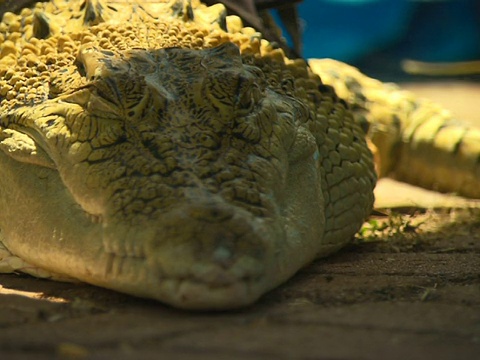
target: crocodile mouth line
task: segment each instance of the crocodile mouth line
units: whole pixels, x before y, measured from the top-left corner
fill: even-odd
[[[105,279],[110,277],[121,278],[123,271],[127,277],[124,292],[131,295],[160,300],[164,303],[195,310],[229,309],[234,309],[252,303],[252,299],[258,299],[263,292],[262,285],[265,281],[266,277],[264,273],[258,274],[247,273],[237,276],[227,273],[226,277],[221,271],[215,279],[204,279],[198,274],[191,270],[184,274],[168,274],[164,271],[164,267],[156,261],[154,267],[149,264],[147,256],[122,255],[111,252],[106,254]],[[128,281],[129,274],[137,277],[136,281]],[[137,289],[133,289],[132,284],[144,284]],[[107,279],[106,284],[98,284],[110,287]],[[118,290],[118,283],[113,290]],[[212,303],[219,306],[212,307]],[[133,272],[128,271],[129,267]],[[215,272],[218,268],[212,270]]]

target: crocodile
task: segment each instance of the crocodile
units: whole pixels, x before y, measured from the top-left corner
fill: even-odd
[[[20,14],[5,13],[0,28],[0,272],[19,271],[55,280],[80,281],[140,297],[151,298],[181,309],[220,310],[248,306],[313,260],[330,254],[349,243],[373,208],[376,177],[391,173],[402,177],[404,167],[425,147],[439,145],[443,127],[456,136],[444,146],[459,168],[460,180],[437,186],[443,190],[479,198],[479,131],[460,127],[446,111],[429,103],[420,103],[398,89],[371,80],[343,63],[313,62],[287,58],[282,49],[264,39],[255,29],[243,26],[241,18],[227,14],[222,4],[207,6],[196,0],[132,1],[54,0],[21,10]],[[440,165],[439,176],[424,185],[439,184],[444,176]],[[419,168],[435,155],[428,150]]]

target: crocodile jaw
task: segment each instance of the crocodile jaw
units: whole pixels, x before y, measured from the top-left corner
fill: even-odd
[[[128,221],[119,221],[111,212],[117,208],[101,196],[89,197],[84,206],[67,187],[58,170],[23,161],[1,152],[2,176],[0,181],[0,207],[12,211],[4,211],[0,220],[5,246],[26,261],[38,267],[90,283],[137,296],[156,299],[179,308],[220,310],[241,307],[255,302],[261,295],[283,282],[323,251],[322,238],[325,224],[324,207],[318,168],[314,154],[289,166],[289,175],[282,180],[272,177],[268,196],[274,205],[268,216],[260,217],[200,187],[183,189],[183,197],[175,199],[174,205],[161,211],[157,217],[147,219],[137,216]],[[91,199],[99,197],[96,206],[91,206]],[[304,193],[305,187],[312,190]]]
[[[70,276],[86,282],[137,296],[155,299],[179,308],[217,310],[235,308],[251,304],[267,291],[282,283],[318,253],[323,224],[320,207],[321,199],[306,213],[272,219],[261,219],[240,208],[235,207],[214,196],[198,196],[194,204],[176,206],[154,222],[135,228],[89,215],[74,201],[55,170],[18,162],[0,152],[4,176],[0,180],[1,189],[14,189],[8,192],[0,192],[1,205],[17,202],[15,211],[3,213],[1,227],[5,234],[4,243],[10,251],[20,255],[26,261],[53,272]],[[299,222],[310,223],[309,214],[317,218],[318,227],[308,227],[299,232]],[[29,222],[18,214],[28,214]]]

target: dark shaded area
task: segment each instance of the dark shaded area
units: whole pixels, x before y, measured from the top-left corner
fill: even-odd
[[[0,5],[0,19],[6,11],[7,12],[19,13],[21,9],[32,6],[37,1],[33,0],[4,0]]]
[[[297,11],[297,4],[303,0],[225,0],[221,1],[215,0],[203,0],[208,6],[220,2],[226,6],[229,14],[234,14],[241,17],[245,26],[249,26],[254,28],[261,32],[264,38],[275,43],[280,47],[291,57],[301,57],[301,39],[300,22]],[[284,38],[279,35],[278,30],[273,23],[268,11],[277,9],[282,22],[287,32],[293,40],[292,47],[288,45]]]

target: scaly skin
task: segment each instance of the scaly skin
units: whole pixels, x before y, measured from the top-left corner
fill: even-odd
[[[23,10],[20,16],[6,14],[0,26],[0,188],[1,270],[26,270],[46,276],[65,276],[135,295],[157,299],[177,307],[193,309],[225,309],[248,305],[319,256],[324,256],[346,244],[372,210],[375,175],[362,130],[344,104],[302,61],[289,60],[251,29],[242,27],[237,17],[226,17],[221,4],[207,8],[196,1],[138,2],[57,1]]]
[[[472,126],[467,126],[456,119],[450,112],[434,102],[424,99],[418,99],[410,92],[403,90],[393,84],[385,84],[361,74],[358,70],[346,64],[328,59],[313,59],[309,61],[313,71],[319,74],[324,83],[333,86],[339,96],[349,102],[359,122],[367,122],[369,128],[367,137],[376,147],[378,156],[377,169],[380,176],[390,176],[402,181],[443,192],[453,192],[466,197],[480,199],[480,128]]]
[[[389,174],[425,186],[479,198],[479,132],[452,121],[450,114],[431,102],[416,100],[411,94],[368,78],[347,65],[327,60],[310,62],[314,71],[322,76],[323,83],[300,61],[290,61],[235,17],[225,17],[223,6],[206,7],[193,0],[191,7],[183,1],[129,3],[89,1],[57,1],[24,10],[19,17],[8,13],[0,25],[0,163],[0,271],[20,271],[61,280],[76,279],[139,296],[153,298],[184,309],[224,309],[248,305],[318,256],[325,256],[347,243],[371,210],[375,178],[372,161],[359,124],[368,129],[367,137],[377,150],[379,175]],[[331,84],[340,96],[351,104],[357,123],[333,90],[324,84]]]

